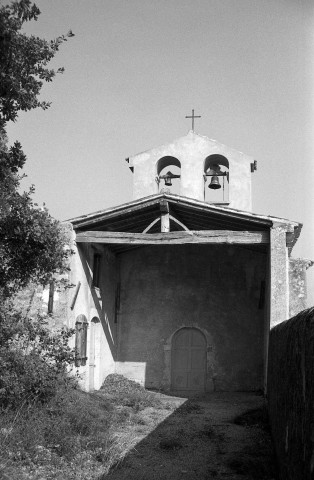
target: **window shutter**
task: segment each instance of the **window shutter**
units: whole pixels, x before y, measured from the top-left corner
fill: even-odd
[[[86,365],[87,355],[86,357],[87,349],[87,332],[88,324],[86,316],[81,314],[76,318],[75,331],[75,366],[77,367]]]
[[[48,308],[48,314],[49,314],[53,313],[53,309],[54,295],[54,281],[51,281],[49,285],[49,291]]]

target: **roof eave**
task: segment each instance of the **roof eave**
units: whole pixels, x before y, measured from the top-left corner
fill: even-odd
[[[235,209],[225,206],[217,206],[203,201],[168,193],[159,193],[156,194],[103,210],[66,220],[72,224],[74,229],[83,228],[93,224],[97,221],[105,220],[107,216],[117,216],[134,211],[159,203],[161,199],[165,199],[172,203],[177,203],[198,209],[204,209],[209,212],[215,212],[224,216],[233,217],[234,219],[245,220],[269,228],[275,225],[281,225],[292,233],[289,246],[292,250],[300,234],[302,226],[301,223],[282,218],[257,214]]]

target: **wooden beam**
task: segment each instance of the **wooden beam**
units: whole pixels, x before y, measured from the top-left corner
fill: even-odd
[[[113,232],[93,231],[79,232],[76,237],[76,242],[81,243],[127,244],[140,245],[183,244],[248,244],[269,244],[269,231],[238,231],[216,230],[208,231],[193,231],[158,233],[151,234],[147,233]]]
[[[78,294],[81,286],[81,282],[79,281],[78,281],[73,297],[72,302],[71,300],[71,304],[70,307],[72,311],[75,305]]]
[[[160,217],[157,218],[150,223],[143,231],[142,233],[144,234],[148,232],[156,223],[160,221]]]
[[[128,215],[133,215],[135,212],[142,211],[145,213],[145,209],[152,207],[159,206],[159,198],[154,198],[153,200],[144,202],[145,201],[139,201],[138,205],[127,206],[128,204],[113,208],[108,211],[108,210],[93,214],[87,215],[82,218],[72,220],[73,225],[77,228],[84,228],[85,224],[89,225],[106,221],[110,220],[111,218],[115,218],[124,217]]]
[[[169,213],[169,216],[170,220],[171,220],[177,224],[182,227],[183,230],[190,232],[190,230],[181,222],[177,219],[171,215]]]

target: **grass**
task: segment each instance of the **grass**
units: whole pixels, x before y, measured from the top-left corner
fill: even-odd
[[[118,375],[110,375],[99,392],[90,394],[74,388],[62,389],[46,404],[21,405],[16,410],[5,410],[0,413],[0,447],[1,451],[0,472],[0,480],[18,478],[22,480],[60,480],[94,480],[103,478],[112,467],[120,463],[129,450],[129,446],[123,438],[115,433],[119,425],[128,422],[139,423],[138,412],[149,406],[157,408],[161,405],[157,395],[149,392],[141,386]]]
[[[17,409],[0,412],[0,480],[105,480],[109,471],[130,462],[131,467],[127,474],[132,474],[130,478],[150,478],[141,470],[145,463],[141,458],[139,464],[134,459],[149,447],[169,474],[167,478],[173,478],[174,459],[181,455],[183,471],[190,469],[190,458],[185,459],[184,453],[190,444],[195,447],[195,453],[202,461],[209,456],[213,461],[208,466],[208,478],[219,477],[221,468],[226,468],[235,474],[256,480],[275,478],[270,439],[267,430],[267,415],[264,409],[250,410],[235,418],[233,428],[238,432],[248,430],[251,441],[238,448],[238,437],[234,437],[237,443],[230,451],[230,439],[229,430],[224,429],[224,424],[212,424],[214,413],[193,400],[180,405],[172,403],[171,411],[167,412],[167,404],[158,394],[147,391],[139,385],[119,375],[109,375],[100,390],[91,394],[72,388],[61,388],[51,400],[44,404],[23,404]],[[119,479],[120,469],[112,475]],[[150,471],[151,464],[146,464],[146,473]],[[134,470],[134,465],[139,465],[141,471]],[[205,422],[201,414],[206,414]],[[154,430],[154,435],[146,435]],[[127,462],[122,463],[126,456]]]

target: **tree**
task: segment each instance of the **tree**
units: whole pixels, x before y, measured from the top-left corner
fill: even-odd
[[[24,175],[20,173],[26,161],[26,157],[19,142],[16,142],[9,148],[5,129],[7,121],[16,121],[19,111],[26,111],[39,107],[45,109],[51,106],[49,102],[39,100],[39,94],[44,81],[50,82],[57,73],[61,73],[65,70],[61,67],[56,71],[46,66],[59,49],[60,45],[74,35],[71,31],[50,41],[20,33],[24,23],[31,20],[37,20],[40,12],[36,5],[29,0],[19,0],[0,8],[0,206],[0,272],[0,291],[6,298],[31,281],[36,281],[43,284],[48,283],[53,275],[63,273],[67,268],[67,261],[70,251],[66,248],[67,240],[61,225],[49,215],[46,208],[41,209],[32,201],[33,187],[27,192],[20,193],[20,182]]]
[[[65,70],[61,67],[57,71],[47,68],[48,62],[53,58],[62,43],[74,35],[70,30],[67,35],[63,35],[54,40],[49,41],[20,33],[23,23],[32,20],[37,20],[40,12],[36,5],[29,0],[19,0],[0,8],[0,63],[0,73],[1,77],[0,90],[0,126],[4,126],[7,121],[15,121],[20,110],[27,111],[37,107],[47,109],[51,103],[37,99],[44,81],[50,82],[57,73],[61,73]]]

